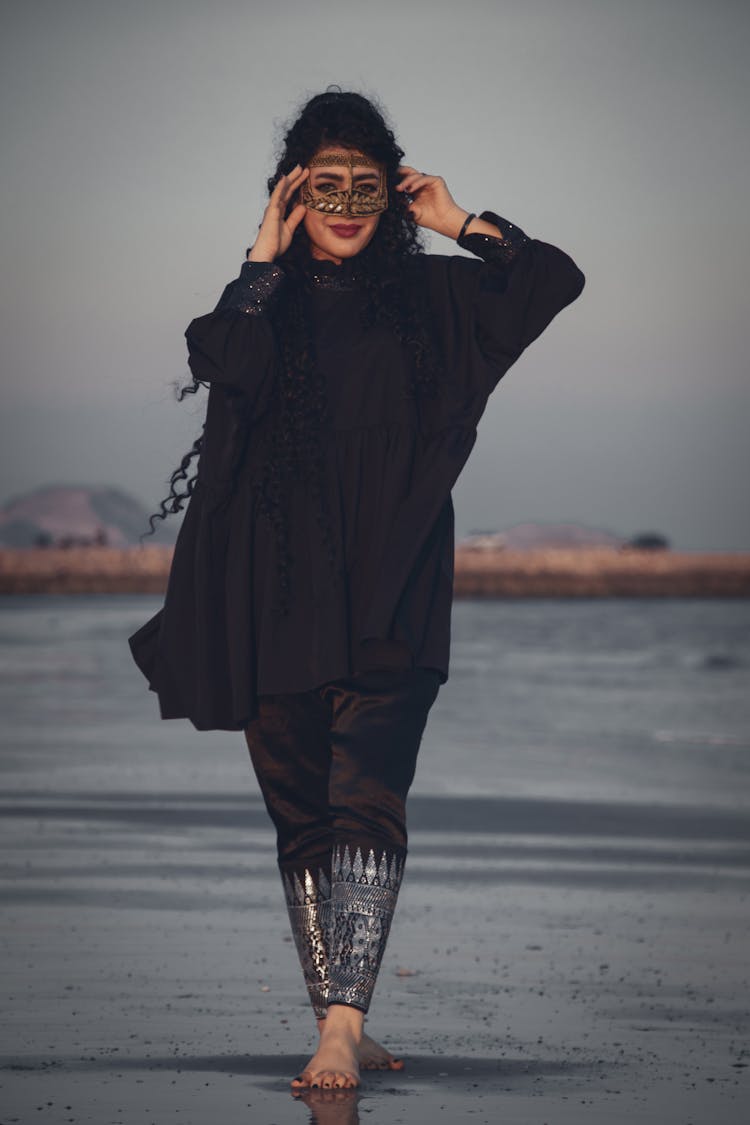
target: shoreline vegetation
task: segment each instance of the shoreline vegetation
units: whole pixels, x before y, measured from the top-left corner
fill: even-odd
[[[457,598],[591,597],[649,597],[740,598],[750,596],[750,553],[683,552],[619,547],[532,548],[523,550],[458,547],[455,553],[454,593]],[[0,549],[0,594],[164,594],[174,547],[150,545],[124,548],[94,547]]]

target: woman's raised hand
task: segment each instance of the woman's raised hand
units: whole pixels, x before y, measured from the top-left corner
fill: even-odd
[[[296,204],[287,217],[286,212],[289,201],[308,175],[310,170],[297,164],[288,174],[282,176],[273,189],[260,226],[258,235],[248,255],[248,260],[272,262],[286,251],[290,244],[295,230],[305,215],[306,207],[302,204]]]
[[[469,212],[459,207],[451,195],[443,178],[422,173],[411,167],[401,165],[397,171],[404,177],[396,187],[398,191],[405,192],[412,197],[408,208],[418,225],[453,239],[457,237]]]

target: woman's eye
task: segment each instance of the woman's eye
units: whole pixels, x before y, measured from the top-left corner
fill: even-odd
[[[316,185],[316,190],[325,192],[330,191],[336,190],[336,185],[329,181],[319,181]]]
[[[370,194],[374,194],[376,190],[375,184],[370,183],[364,183],[360,185],[359,184],[360,190]]]

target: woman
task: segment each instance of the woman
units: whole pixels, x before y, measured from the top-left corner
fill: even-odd
[[[236,281],[227,286],[215,310],[192,321],[186,333],[193,384],[181,392],[210,388],[203,433],[172,477],[170,497],[173,512],[188,497],[162,609],[129,639],[134,658],[158,696],[162,718],[189,717],[197,729],[243,729],[266,806],[277,830],[278,858],[292,930],[320,1034],[319,1048],[293,1086],[357,1086],[360,1066],[400,1068],[401,1063],[362,1032],[393,916],[407,853],[405,806],[428,713],[448,675],[454,536],[451,489],[469,456],[490,392],[524,350],[583,288],[584,276],[569,257],[487,210],[478,217],[456,204],[443,179],[401,163],[404,155],[375,105],[358,94],[329,90],[306,104],[287,133],[258,234]],[[419,227],[453,238],[474,257],[423,254]],[[198,472],[180,496],[174,488],[198,453]]]

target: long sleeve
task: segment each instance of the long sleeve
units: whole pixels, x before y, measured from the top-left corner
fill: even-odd
[[[482,349],[491,359],[495,345],[500,344],[502,357],[509,351],[520,353],[536,339],[559,312],[579,296],[585,284],[584,274],[565,252],[552,245],[527,237],[523,231],[493,212],[485,211],[479,217],[497,226],[503,234],[503,240],[479,233],[464,235],[458,244],[484,260],[487,268],[480,270],[478,290],[475,296],[476,327]]]
[[[578,297],[586,283],[583,273],[562,249],[527,236],[522,230],[496,214],[485,210],[479,217],[496,225],[503,235],[503,239],[479,233],[463,235],[458,244],[471,252],[477,257],[431,256],[431,293],[445,358],[464,403],[458,414],[467,419],[483,409],[486,399],[506,372],[562,309]]]
[[[284,282],[284,272],[273,263],[244,262],[238,279],[227,285],[214,311],[194,319],[185,332],[188,349],[188,365],[195,378],[228,391],[243,394],[250,417],[258,416],[267,406],[272,386],[278,351],[269,314],[278,298]]]

